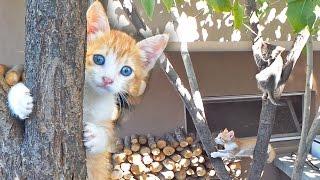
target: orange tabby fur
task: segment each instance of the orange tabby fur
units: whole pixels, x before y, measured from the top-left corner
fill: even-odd
[[[87,43],[86,66],[86,82],[94,80],[99,82],[100,78],[96,78],[98,73],[107,74],[113,71],[103,72],[103,69],[108,67],[96,65],[93,59],[94,55],[99,54],[104,56],[108,62],[112,62],[114,67],[120,67],[124,65],[129,66],[133,69],[134,73],[133,76],[127,77],[131,79],[125,79],[126,83],[122,88],[129,96],[134,98],[142,95],[146,87],[146,82],[149,70],[152,69],[156,61],[164,49],[168,41],[168,35],[159,35],[137,42],[130,36],[120,31],[114,30],[110,30],[107,17],[102,5],[99,1],[95,1],[89,8],[87,12]],[[119,117],[119,109],[115,106],[111,107],[105,107],[108,111],[112,111],[112,116],[107,117],[103,120],[96,121],[91,119],[92,113],[89,117],[88,121],[95,124],[98,127],[104,127],[107,137],[108,142],[106,151],[99,153],[87,153],[87,161],[88,179],[93,180],[101,180],[110,179],[110,175],[112,170],[111,157],[111,153],[115,148],[115,142],[114,142],[116,135],[115,130],[115,123]],[[85,91],[85,97],[92,95],[91,91]],[[118,77],[112,77],[116,82]],[[95,83],[94,85],[93,89],[97,88]],[[87,98],[85,101],[90,101],[90,98]],[[90,113],[90,109],[84,112]],[[110,57],[107,55],[113,55]]]
[[[236,138],[234,135],[234,131],[229,131],[225,129],[215,138],[215,142],[218,144],[223,145],[225,149],[223,150],[219,150],[216,152],[212,152],[210,156],[214,158],[219,157],[231,158],[240,157],[251,157],[252,159],[254,149],[256,144],[256,138]],[[267,162],[270,163],[273,161],[276,155],[274,148],[269,143],[267,152],[268,154]]]
[[[131,80],[130,84],[128,84],[129,90],[130,95],[134,96],[138,96],[142,94],[140,85],[144,83],[147,76],[144,72],[142,63],[141,58],[141,54],[140,49],[136,46],[136,42],[133,38],[126,34],[120,31],[115,30],[111,30],[109,34],[105,34],[100,38],[91,42],[88,46],[86,58],[86,69],[94,68],[93,63],[92,57],[96,49],[105,49],[107,55],[110,51],[117,55],[117,60],[122,63],[130,58],[135,70],[135,74],[134,79]]]
[[[111,152],[107,152],[96,154],[87,154],[87,165],[86,163],[87,169],[87,175],[89,180],[104,180],[111,179],[110,174],[111,174],[113,165],[112,164],[112,156]],[[116,135],[114,129],[115,129],[114,122],[105,121],[103,125],[108,133],[110,137],[116,137]],[[109,146],[114,146],[114,144],[109,144]]]

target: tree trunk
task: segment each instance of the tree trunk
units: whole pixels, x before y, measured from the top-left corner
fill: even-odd
[[[6,179],[12,179],[16,177],[23,179],[86,179],[85,155],[85,151],[82,140],[82,98],[83,94],[86,24],[86,20],[87,0],[77,1],[70,1],[66,0],[56,1],[45,0],[40,2],[35,0],[26,0],[26,34],[25,59],[26,85],[29,87],[34,98],[34,108],[30,118],[25,121],[24,125],[24,129],[19,126],[20,122],[9,117],[9,113],[5,106],[6,98],[2,90],[0,93],[0,112],[1,127],[0,135],[1,139],[0,156],[1,169],[0,175]],[[25,133],[22,140],[23,131]]]
[[[274,105],[269,100],[266,102],[262,102],[262,106],[260,115],[260,119],[257,137],[257,142],[254,151],[253,157],[253,161],[249,172],[248,179],[253,180],[260,179],[263,170],[267,159],[267,154],[268,144],[270,140],[271,136],[276,113],[276,106]],[[286,58],[286,62],[283,67],[281,75],[281,79],[279,83],[281,86],[276,90],[277,92],[278,98],[280,98],[282,92],[286,82],[288,79],[295,65],[306,42],[310,35],[309,31],[305,28],[298,34],[290,51]],[[246,13],[249,19],[257,12],[257,9],[255,0],[246,0]],[[254,42],[258,36],[262,35],[258,30],[258,26],[259,22],[251,22],[250,26],[254,33],[252,33],[252,41]],[[253,54],[261,54],[258,52],[253,52]],[[254,58],[258,58],[255,55]],[[255,59],[256,63],[258,61]]]
[[[20,146],[22,142],[23,138],[22,123],[11,117],[6,103],[7,101],[7,96],[5,91],[0,87],[0,177],[4,179],[13,179],[16,177],[21,177],[21,165]]]
[[[248,179],[255,180],[260,178],[262,172],[268,157],[267,151],[269,142],[271,137],[272,131],[276,113],[276,106],[271,103],[269,99],[268,101],[263,101],[260,115],[260,119],[257,137],[257,140],[253,155],[253,160],[251,168],[249,174]]]
[[[295,162],[294,169],[292,175],[292,179],[295,180],[301,179],[302,174],[304,167],[305,160],[308,154],[306,140],[307,138],[310,125],[310,121],[311,117],[310,118],[311,100],[312,81],[313,67],[313,54],[312,37],[310,36],[306,46],[307,50],[307,56],[306,77],[306,81],[304,97],[303,114],[303,119],[301,137],[299,144],[298,152],[296,161]]]

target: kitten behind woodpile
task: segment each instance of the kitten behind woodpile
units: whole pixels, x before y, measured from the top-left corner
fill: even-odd
[[[229,131],[227,129],[223,129],[225,130],[220,133],[219,133],[217,137],[215,138],[215,142],[220,145],[223,145],[225,149],[223,150],[218,150],[217,152],[213,152],[211,153],[211,157],[216,158],[218,157],[223,158],[235,158],[248,157],[252,158],[255,145],[256,145],[256,138],[237,138],[234,136],[234,132],[233,130]],[[268,157],[267,162],[270,163],[272,162],[276,155],[274,149],[269,143],[268,148]]]

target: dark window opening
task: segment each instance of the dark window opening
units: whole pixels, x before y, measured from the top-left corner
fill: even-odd
[[[259,124],[259,120],[261,108],[261,100],[260,96],[239,96],[233,97],[204,98],[204,106],[209,127],[212,132],[218,132],[223,129],[227,128],[235,131],[237,137],[247,137],[256,136]],[[277,107],[277,112],[272,135],[279,134],[286,134],[297,133],[299,128],[296,126],[300,127],[302,118],[303,93],[291,95],[282,96],[281,101],[287,103],[287,106],[282,106]],[[196,132],[191,118],[187,110],[186,109],[186,114],[187,132]]]

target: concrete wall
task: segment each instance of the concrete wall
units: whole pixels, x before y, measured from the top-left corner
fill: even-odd
[[[246,94],[255,94],[259,93],[256,86],[254,75],[256,72],[256,68],[250,52],[226,52],[194,52],[190,54],[194,65],[202,95],[207,96],[241,95]],[[148,90],[141,105],[137,106],[129,116],[129,120],[123,123],[122,135],[126,135],[135,132],[147,133],[151,132],[157,135],[160,135],[179,125],[185,125],[184,109],[183,104],[179,99],[178,95],[167,80],[164,74],[159,68],[155,68],[151,77]],[[15,64],[22,63],[24,59],[24,16],[25,8],[24,1],[16,0],[10,1],[0,1],[0,25],[1,29],[0,38],[0,63],[9,64]],[[305,79],[304,76],[304,66],[305,59],[301,58],[297,64],[293,74],[290,78],[285,90],[288,92],[303,91]],[[179,52],[168,52],[168,56],[186,86],[188,86],[181,57]],[[315,55],[314,89],[318,96],[318,92],[319,68],[319,51]]]
[[[199,53],[191,53],[191,56],[199,83],[200,89],[203,96],[215,96],[238,95],[259,94],[254,77],[256,69],[251,52],[210,52],[206,53],[203,52]],[[129,120],[123,124],[123,128],[122,135],[127,135],[136,132],[147,133],[151,132],[155,134],[160,135],[175,127],[184,123],[184,107],[181,103],[177,94],[169,83],[164,74],[158,67],[153,72],[149,84],[149,88],[141,104],[136,107]],[[305,75],[305,55],[302,55],[298,62],[290,79],[286,86],[285,91],[290,92],[304,91]],[[180,53],[176,52],[170,52],[168,56],[177,72],[178,72],[186,86],[188,85]],[[316,52],[314,56],[314,73],[314,89],[318,103],[319,89],[320,67],[320,53]]]
[[[259,93],[254,77],[256,72],[256,68],[250,52],[231,52],[225,51],[223,52],[192,52],[191,56],[199,82],[200,89],[203,96],[215,96],[234,95],[255,94]],[[155,135],[161,135],[178,126],[185,125],[185,112],[184,107],[177,94],[166,78],[164,73],[158,68],[155,68],[151,76],[148,89],[141,104],[134,109],[129,115],[129,119],[122,124],[121,133],[122,136],[134,133],[151,133]],[[24,45],[24,1],[16,0],[10,1],[0,1],[0,63],[7,64],[15,64],[22,63],[24,59],[23,53]],[[285,91],[290,92],[303,91],[305,80],[305,60],[304,55],[297,64],[293,74],[290,79]],[[182,78],[185,85],[188,85],[181,57],[179,52],[169,52],[168,56],[176,70]],[[319,104],[319,96],[320,60],[320,53],[316,51],[315,56],[314,90],[316,93],[316,104]],[[267,166],[265,170],[266,179],[288,179],[272,166]]]
[[[12,0],[8,1],[2,0],[0,3],[0,59],[0,63],[10,64],[14,64],[23,63],[24,59],[24,22],[25,10],[24,1],[18,0]]]

